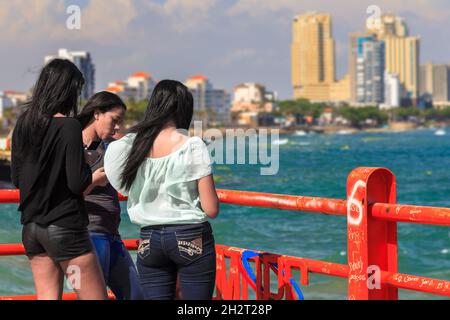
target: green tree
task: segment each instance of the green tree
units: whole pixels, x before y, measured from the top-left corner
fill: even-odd
[[[346,119],[350,122],[353,127],[359,128],[363,127],[366,120],[370,119],[376,122],[376,124],[381,125],[386,123],[388,119],[388,115],[385,111],[379,110],[377,106],[359,107],[353,107],[345,106],[338,109],[338,114]]]
[[[286,100],[279,102],[277,110],[279,114],[284,115],[294,115],[311,116],[314,118],[318,118],[326,107],[325,103],[312,103],[307,99],[300,99],[296,100]]]

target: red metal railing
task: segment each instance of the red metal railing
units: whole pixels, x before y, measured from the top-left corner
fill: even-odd
[[[351,172],[347,180],[347,199],[343,200],[314,197],[293,196],[254,192],[223,190],[217,190],[221,202],[230,204],[346,216],[348,244],[347,248],[348,264],[341,264],[262,252],[253,252],[254,256],[249,260],[254,264],[255,278],[250,277],[248,271],[243,264],[243,254],[248,250],[220,245],[216,246],[217,258],[216,299],[248,299],[250,289],[258,299],[296,299],[298,295],[293,284],[293,270],[300,271],[300,284],[305,286],[309,284],[308,274],[314,273],[344,278],[348,278],[348,298],[361,300],[374,299],[398,299],[398,289],[404,289],[450,297],[450,281],[434,279],[419,276],[397,273],[397,222],[428,224],[443,226],[450,226],[450,208],[401,205],[396,204],[396,188],[395,177],[389,169],[360,167]],[[2,244],[0,248],[0,256],[24,254],[23,246],[18,244]],[[15,203],[19,201],[18,190],[0,190],[0,203]],[[271,272],[277,276],[277,292],[271,292]],[[137,240],[125,240],[128,249],[135,250],[137,246]],[[32,295],[19,297],[2,297],[8,299],[34,298]],[[76,298],[73,294],[64,298]]]

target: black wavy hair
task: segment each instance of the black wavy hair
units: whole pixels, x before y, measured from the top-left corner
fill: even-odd
[[[24,150],[35,152],[40,148],[43,139],[53,116],[58,113],[68,116],[77,116],[78,100],[84,84],[84,78],[81,72],[73,63],[68,60],[60,59],[54,59],[44,66],[34,87],[32,97],[23,105],[25,110],[18,119],[16,126],[19,150],[16,150],[20,153]]]
[[[181,129],[188,130],[193,116],[193,96],[187,87],[180,82],[173,80],[162,80],[156,86],[153,91],[146,110],[144,119],[129,130],[129,133],[135,133],[136,135],[132,147],[121,176],[121,186],[129,190],[135,178],[139,167],[145,159],[151,149],[156,138],[163,128],[171,121],[173,121],[177,129]]]
[[[105,91],[101,91],[93,95],[86,103],[76,118],[78,119],[81,124],[83,129],[90,123],[94,116],[95,111],[100,111],[101,113],[105,113],[117,107],[121,107],[125,110],[127,110],[126,106],[122,99],[117,95],[113,93]]]

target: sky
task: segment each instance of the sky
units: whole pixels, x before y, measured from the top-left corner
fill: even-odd
[[[106,89],[108,83],[115,80],[123,80],[136,71],[147,71],[157,80],[169,78],[184,81],[190,76],[200,74],[207,76],[215,87],[232,91],[233,87],[243,82],[257,82],[263,84],[271,91],[277,91],[281,99],[292,98],[290,64],[291,24],[295,15],[308,11],[329,12],[332,17],[332,25],[336,46],[337,79],[343,77],[348,67],[348,33],[355,31],[363,31],[368,17],[367,8],[371,5],[377,5],[382,13],[395,13],[406,20],[411,34],[421,38],[420,62],[450,63],[450,0],[391,0],[387,1],[363,0],[316,0],[312,1],[290,0],[38,0],[0,0],[0,90],[27,90],[33,85],[42,66],[45,55],[57,53],[58,47],[76,51],[85,50],[90,52],[96,66],[96,90]],[[66,27],[67,7],[74,4],[81,7],[81,30],[70,30]]]

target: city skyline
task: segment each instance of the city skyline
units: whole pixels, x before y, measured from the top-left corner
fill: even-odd
[[[293,98],[290,80],[290,60],[291,26],[293,18],[298,14],[309,11],[327,12],[331,15],[333,26],[333,35],[336,41],[336,78],[340,79],[348,72],[348,33],[365,30],[366,10],[369,5],[378,5],[383,13],[391,12],[404,18],[408,24],[410,34],[421,36],[421,65],[429,60],[439,64],[450,62],[450,45],[445,42],[445,24],[450,22],[450,4],[443,1],[342,1],[339,6],[328,6],[326,1],[308,2],[288,1],[272,2],[263,0],[219,1],[182,1],[176,0],[143,2],[122,0],[104,1],[68,1],[48,0],[39,2],[24,1],[0,2],[0,35],[3,39],[0,84],[0,90],[27,90],[33,84],[42,65],[42,57],[63,48],[71,50],[85,50],[91,53],[97,69],[96,90],[105,89],[110,81],[124,78],[135,69],[149,71],[158,80],[170,78],[182,81],[193,74],[205,74],[217,85],[230,91],[237,84],[243,82],[260,82],[278,93],[281,99]],[[82,8],[82,30],[67,30],[65,26],[67,4],[79,4]],[[439,42],[439,49],[434,45]]]

